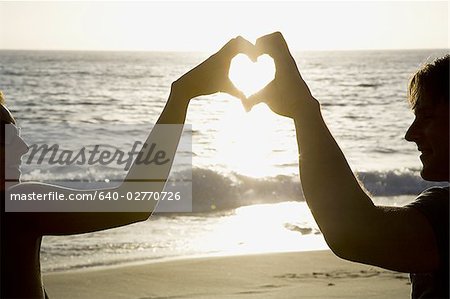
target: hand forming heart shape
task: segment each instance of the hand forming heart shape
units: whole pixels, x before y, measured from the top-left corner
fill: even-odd
[[[256,62],[252,62],[246,54],[238,54],[232,59],[228,75],[233,84],[248,97],[254,94],[263,88],[275,78],[275,66],[274,61],[270,56],[266,54],[259,56]]]

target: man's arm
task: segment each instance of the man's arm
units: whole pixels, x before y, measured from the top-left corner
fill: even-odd
[[[257,46],[261,52],[266,52],[274,58],[277,69],[275,79],[264,90],[249,98],[247,105],[251,106],[261,101],[266,102],[273,111],[284,116],[291,117],[295,123],[299,153],[300,176],[305,198],[328,244],[335,254],[345,259],[374,265],[394,270],[408,272],[428,272],[436,269],[438,264],[438,253],[435,239],[431,226],[424,216],[412,208],[377,207],[359,185],[342,152],[327,127],[321,115],[319,103],[314,99],[302,78],[281,34],[275,33],[258,39]]]
[[[422,214],[413,208],[375,206],[369,196],[363,191],[348,164],[343,154],[322,118],[318,104],[304,106],[296,112],[293,118],[295,122],[299,152],[299,164],[301,181],[306,200],[315,218],[331,249],[339,256],[345,259],[375,265],[394,270],[406,272],[428,272],[437,268],[438,260],[436,241],[430,224]],[[308,101],[315,102],[314,98]]]

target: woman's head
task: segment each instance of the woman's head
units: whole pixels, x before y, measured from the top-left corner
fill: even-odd
[[[6,108],[5,103],[5,98],[3,93],[0,89],[0,120],[2,124],[14,124],[16,123],[10,111]]]
[[[0,158],[2,171],[0,171],[1,175],[1,183],[0,188],[8,188],[18,183],[21,175],[20,171],[21,157],[28,151],[28,147],[20,136],[20,130],[15,125],[16,123],[14,118],[9,110],[5,105],[5,99],[4,95],[0,90],[0,109],[1,135]]]

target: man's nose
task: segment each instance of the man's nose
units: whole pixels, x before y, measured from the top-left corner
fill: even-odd
[[[414,121],[408,129],[406,133],[405,134],[405,139],[410,142],[413,142],[417,140],[418,129],[417,128],[415,121]]]

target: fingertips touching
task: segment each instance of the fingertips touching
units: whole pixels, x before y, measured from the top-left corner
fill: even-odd
[[[248,99],[241,99],[241,102],[246,112],[250,112],[253,107],[253,105],[246,100]]]
[[[264,99],[260,93],[257,93],[243,100],[242,101],[244,107],[247,112],[251,111],[252,107],[262,102],[264,102]]]

